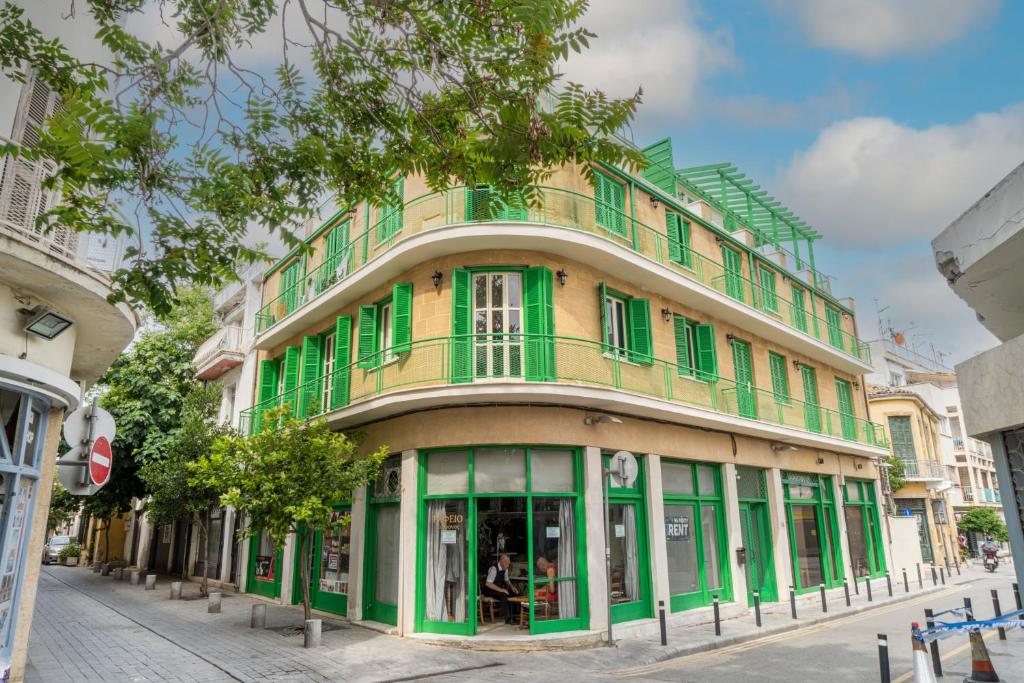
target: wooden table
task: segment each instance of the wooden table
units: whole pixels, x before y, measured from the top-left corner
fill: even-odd
[[[529,598],[525,596],[513,596],[508,598],[508,602],[520,605],[520,612],[519,629],[525,629],[529,628]]]

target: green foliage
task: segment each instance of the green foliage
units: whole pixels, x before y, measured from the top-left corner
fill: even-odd
[[[56,479],[53,484],[47,521],[47,533],[51,532],[69,523],[81,507],[82,499],[69,493]]]
[[[0,10],[0,73],[23,81],[26,66],[61,97],[64,108],[49,121],[36,147],[8,151],[57,163],[47,185],[61,188],[64,201],[40,220],[46,226],[124,235],[148,234],[152,248],[129,247],[126,268],[114,274],[119,298],[146,302],[160,313],[171,308],[179,283],[217,285],[263,253],[245,242],[249,226],[256,223],[280,234],[289,245],[297,244],[296,232],[324,197],[333,194],[339,208],[365,201],[388,203],[393,174],[423,173],[434,191],[458,182],[491,184],[502,197],[545,179],[552,167],[574,162],[590,175],[590,161],[643,166],[642,155],[613,136],[631,122],[642,93],[620,100],[559,79],[563,62],[570,54],[584,50],[594,35],[578,25],[587,10],[587,0],[392,0],[384,3],[359,0],[161,0],[82,0],[71,5],[71,22],[88,12],[113,59],[101,64],[80,57],[24,20],[22,10],[9,3]],[[166,19],[174,45],[152,44],[125,29]],[[277,58],[252,54],[251,46],[284,48]],[[267,35],[280,27],[284,39]]]
[[[885,461],[889,466],[887,470],[887,475],[891,492],[895,492],[902,488],[906,484],[905,469],[905,463],[891,453],[886,456]]]
[[[64,560],[71,557],[81,557],[81,546],[76,542],[73,541],[60,550],[59,559]]]
[[[387,450],[385,446],[371,456],[357,457],[358,444],[344,434],[331,431],[323,419],[301,420],[292,417],[291,407],[287,404],[266,412],[263,430],[249,436],[234,434],[221,436],[215,440],[210,454],[189,465],[196,485],[224,492],[220,502],[248,514],[249,522],[246,533],[250,535],[259,530],[265,531],[276,546],[281,547],[290,533],[299,533],[305,569],[310,549],[310,534],[330,528],[334,503],[351,498],[354,489],[374,479]],[[306,619],[310,618],[308,580],[303,582]]]
[[[993,508],[981,507],[973,507],[966,511],[958,524],[959,531],[969,531],[979,533],[988,536],[999,542],[1008,542],[1008,531],[1005,522]]]

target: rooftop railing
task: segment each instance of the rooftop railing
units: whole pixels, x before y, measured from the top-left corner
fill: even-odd
[[[815,297],[811,290],[804,290],[810,300],[793,301],[779,282],[767,287],[680,242],[592,197],[562,189],[538,187],[540,207],[510,206],[494,198],[481,200],[480,191],[461,187],[444,192],[427,194],[410,201],[399,210],[399,215],[389,214],[333,253],[322,255],[320,264],[264,305],[256,316],[256,334],[266,332],[303,304],[313,300],[335,284],[344,280],[398,243],[420,233],[449,226],[470,223],[526,222],[568,228],[600,236],[721,293],[805,335],[826,343],[848,356],[871,364],[869,345],[841,328],[841,324],[816,315],[810,306]]]
[[[877,423],[750,385],[696,371],[666,360],[632,356],[601,342],[570,337],[516,334],[442,337],[413,341],[409,345],[386,350],[297,385],[242,412],[239,430],[250,433],[263,427],[262,415],[269,409],[288,402],[300,417],[314,417],[373,397],[408,388],[501,381],[530,383],[541,382],[602,387],[774,425],[782,426],[872,446],[887,447],[884,429]]]

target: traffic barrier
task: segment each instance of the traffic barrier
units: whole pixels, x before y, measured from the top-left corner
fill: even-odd
[[[919,589],[923,589],[923,582],[920,562],[916,564],[917,572],[917,577],[919,584]]]
[[[147,574],[145,580],[145,590],[155,590],[157,578],[157,575],[153,574]]]
[[[262,603],[257,603],[252,605],[251,609],[250,628],[266,628],[267,605]]]
[[[1014,595],[1016,607],[1017,610],[1021,610],[1023,608],[1021,595],[1018,583],[1014,582],[1016,583],[1012,583],[1012,591]]]
[[[659,618],[660,630],[661,646],[667,646],[667,636],[666,613],[664,600],[659,600]]]
[[[991,594],[993,605],[995,618],[999,619],[1002,615],[997,589],[992,589]],[[998,629],[998,634],[999,640],[1007,640],[1005,627],[999,626]]]
[[[304,642],[303,644],[304,648],[311,648],[320,647],[322,640],[322,623],[321,619],[309,619],[304,621]]]
[[[867,597],[869,603],[873,601],[872,590],[870,577],[865,577],[865,581]]]
[[[936,683],[936,679],[928,662],[928,655],[923,641],[918,637],[919,629],[919,624],[914,622],[911,629],[912,643],[913,671],[913,683]]]
[[[941,584],[946,586],[945,568],[941,567],[940,566],[939,572],[941,580]]]
[[[973,621],[974,619],[972,603],[972,599],[969,597],[964,597],[963,600],[965,617],[967,621]]]
[[[139,585],[140,582],[141,572],[137,570],[132,570],[130,573],[130,585]]]
[[[101,565],[100,572],[101,576],[109,576],[111,570],[111,566],[108,562]]]
[[[112,569],[112,575],[113,579],[119,581],[123,579],[123,569],[120,567]]]
[[[213,614],[221,613],[222,592],[209,592],[208,599],[208,613]]]
[[[971,647],[972,668],[970,677],[965,679],[965,683],[997,683],[1001,680],[995,671],[981,633],[977,631],[970,631],[969,636]]]
[[[961,576],[961,572],[960,565],[956,556],[954,556],[954,565],[956,569],[958,577],[959,576]]]
[[[881,683],[891,683],[890,666],[889,662],[887,634],[877,634],[878,644],[879,665],[880,673],[880,679]]]
[[[936,569],[934,565],[932,565],[931,568],[931,575],[933,583],[933,587],[937,586],[938,582],[937,577],[937,573]]]

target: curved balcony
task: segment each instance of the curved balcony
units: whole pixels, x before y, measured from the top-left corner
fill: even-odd
[[[195,378],[208,381],[216,380],[229,370],[239,365],[244,361],[245,353],[245,345],[243,339],[243,332],[240,327],[230,325],[221,328],[199,346],[192,360],[196,368]]]
[[[691,370],[664,359],[633,356],[632,361],[604,343],[570,337],[513,334],[507,335],[470,335],[419,340],[336,369],[331,374],[308,381],[242,412],[239,429],[250,432],[262,428],[262,414],[283,402],[297,407],[296,413],[304,418],[325,415],[332,424],[344,428],[422,408],[480,403],[542,403],[594,407],[725,430],[790,443],[868,455],[883,455],[887,446],[884,430],[880,424],[722,377]]]
[[[481,205],[478,191],[460,187],[445,192],[427,194],[410,201],[401,209],[401,221],[390,214],[357,236],[337,254],[327,257],[293,286],[262,306],[255,322],[257,337],[264,337],[284,320],[354,278],[379,258],[383,262],[391,250],[426,232],[478,224],[551,226],[589,234],[634,257],[664,269],[704,291],[728,300],[723,306],[758,317],[756,328],[734,315],[737,325],[772,337],[773,329],[789,336],[814,342],[799,349],[811,356],[855,373],[870,369],[869,345],[780,292],[764,290],[760,284],[675,240],[668,235],[590,197],[569,190],[537,187],[539,207],[511,207],[494,199]],[[519,248],[542,248],[538,235],[523,235],[529,238]],[[594,263],[594,253],[579,256],[584,262]],[[257,340],[258,347],[267,345]],[[510,237],[512,230],[503,230]]]

